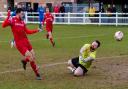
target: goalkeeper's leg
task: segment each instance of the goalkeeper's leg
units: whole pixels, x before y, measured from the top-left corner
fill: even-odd
[[[69,60],[68,63],[68,67],[67,67],[70,71],[71,69],[71,71],[73,74],[76,69],[78,65],[77,66],[79,58],[80,57],[76,57],[74,58]]]

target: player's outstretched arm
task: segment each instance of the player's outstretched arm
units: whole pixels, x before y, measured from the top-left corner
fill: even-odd
[[[25,30],[26,34],[33,34],[39,32],[43,31],[41,29],[31,30],[26,27],[25,26]]]
[[[10,10],[8,10],[7,17],[2,24],[3,29],[4,28],[10,25],[11,25],[11,21],[10,17],[11,13]]]

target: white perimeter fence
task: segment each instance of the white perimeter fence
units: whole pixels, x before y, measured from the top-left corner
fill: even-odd
[[[93,12],[94,16],[89,16],[89,13],[60,13],[58,14],[52,13],[54,17],[55,21],[54,19],[54,24],[85,24],[83,25],[88,24],[103,25],[128,25],[128,13],[94,13]],[[35,24],[39,23],[39,18],[38,13],[33,12],[31,13],[29,12],[25,12],[25,22],[27,23],[31,23]],[[7,12],[0,12],[0,22],[2,23],[6,17]]]

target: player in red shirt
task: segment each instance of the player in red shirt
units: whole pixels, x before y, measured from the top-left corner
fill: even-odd
[[[40,80],[42,79],[39,72],[39,69],[35,62],[35,55],[34,50],[33,50],[31,45],[28,39],[26,34],[31,34],[36,33],[41,31],[40,29],[38,30],[29,30],[26,26],[23,20],[22,19],[24,15],[24,13],[22,9],[20,8],[19,7],[16,11],[16,16],[12,18],[10,16],[10,11],[8,11],[8,15],[4,22],[2,23],[2,27],[4,28],[8,26],[10,26],[11,27],[15,42],[16,46],[16,47],[19,51],[24,57],[25,58],[21,61],[23,65],[23,67],[26,71],[26,66],[27,62],[30,62],[30,64],[32,68],[36,75],[36,77],[39,81]]]
[[[46,12],[44,16],[43,24],[43,26],[46,21],[46,32],[47,30],[46,38],[49,39],[53,47],[55,46],[55,41],[54,43],[52,34],[53,28],[53,24],[54,18],[50,12],[48,7],[47,9],[46,7]]]

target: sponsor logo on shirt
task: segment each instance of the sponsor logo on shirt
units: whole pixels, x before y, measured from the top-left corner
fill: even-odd
[[[19,26],[23,27],[25,25],[20,23],[15,23],[15,26]]]

